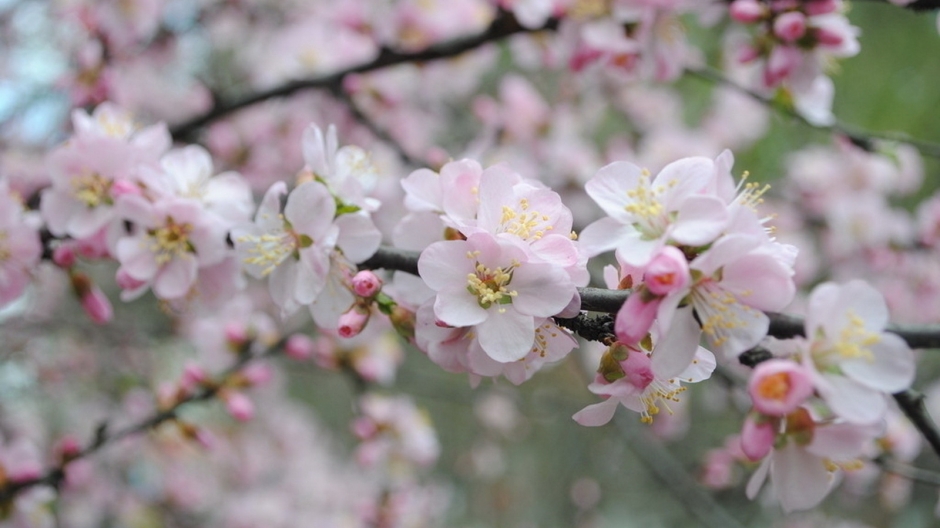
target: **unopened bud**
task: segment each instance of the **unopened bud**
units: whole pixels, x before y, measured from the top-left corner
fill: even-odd
[[[729,14],[733,20],[743,23],[753,23],[762,20],[767,14],[767,9],[759,2],[755,0],[734,0],[729,7]]]
[[[57,266],[64,268],[71,268],[76,262],[76,258],[75,250],[72,244],[64,243],[57,246],[53,252],[52,259]]]
[[[362,309],[357,306],[355,306],[348,311],[340,316],[338,324],[338,333],[341,337],[350,338],[359,334],[363,329],[369,320],[370,312]]]
[[[740,437],[740,446],[745,455],[752,461],[757,461],[762,459],[769,454],[773,446],[775,439],[775,434],[772,420],[768,420],[750,413],[745,419]]]
[[[782,14],[775,19],[773,25],[774,34],[781,39],[789,43],[797,40],[804,36],[806,32],[806,18],[803,13],[796,11],[791,11]]]
[[[294,334],[288,338],[285,344],[285,354],[292,359],[301,360],[309,359],[313,355],[315,348],[315,342],[309,337],[302,334]]]
[[[382,287],[383,283],[381,279],[376,274],[370,270],[362,270],[352,277],[351,282],[353,290],[357,296],[364,298],[370,298],[376,295]]]
[[[253,403],[247,396],[240,392],[226,392],[223,396],[225,403],[227,412],[235,419],[241,421],[247,421],[253,418],[254,412],[254,407]]]

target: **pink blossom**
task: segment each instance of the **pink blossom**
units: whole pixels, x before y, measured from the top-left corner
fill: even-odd
[[[249,421],[254,417],[255,409],[253,402],[247,396],[240,392],[234,391],[226,391],[222,396],[227,412],[235,419],[241,421]]]
[[[693,383],[709,378],[716,365],[714,355],[699,346],[689,366],[677,375],[664,376],[658,369],[658,365],[652,358],[663,353],[663,347],[668,341],[664,339],[656,345],[651,353],[619,343],[612,345],[602,358],[595,380],[588,387],[591,392],[606,398],[603,402],[587,406],[573,416],[574,421],[586,426],[598,426],[610,422],[619,404],[640,414],[643,423],[652,423],[655,416],[663,409],[671,413],[670,404],[678,401],[678,396],[687,389],[680,382]]]
[[[663,296],[686,287],[691,280],[688,262],[684,254],[674,246],[664,246],[651,260],[644,270],[644,283],[649,291],[656,295]]]
[[[863,281],[855,280],[842,285],[827,283],[817,286],[810,295],[806,326],[807,340],[803,342],[802,357],[805,365],[810,368],[817,392],[838,416],[849,422],[862,424],[875,423],[882,419],[887,409],[885,395],[902,391],[910,387],[914,377],[915,367],[913,353],[904,341],[895,334],[883,332],[888,320],[888,311],[883,298],[879,292]]]
[[[335,202],[327,188],[318,182],[308,182],[294,189],[288,197],[283,216],[280,211],[280,200],[287,192],[286,185],[280,182],[273,185],[265,195],[255,218],[254,224],[233,229],[231,237],[247,272],[257,278],[269,277],[269,288],[272,298],[284,313],[292,313],[300,307],[312,303],[325,287],[330,268],[330,257],[339,235],[339,227],[334,224]]]
[[[813,384],[811,375],[806,369],[796,362],[782,359],[771,359],[758,365],[752,373],[748,385],[748,391],[751,397],[755,410],[765,415],[772,416],[784,416],[796,410],[813,392]]]
[[[116,253],[122,269],[128,276],[151,286],[158,297],[169,300],[183,298],[195,283],[199,269],[219,263],[226,257],[227,252],[224,229],[212,216],[207,214],[196,202],[180,199],[172,199],[151,203],[136,195],[126,195],[120,201],[122,215],[135,225],[134,233],[123,237],[117,242]]]
[[[305,335],[301,334],[294,334],[289,337],[285,344],[285,353],[291,358],[297,360],[304,360],[313,356],[315,345],[312,339]]]
[[[555,316],[566,307],[576,293],[575,287],[563,269],[555,265],[533,259],[524,246],[512,240],[481,232],[469,236],[467,240],[436,242],[422,252],[418,264],[421,277],[437,293],[433,311],[442,322],[454,326],[474,326],[483,349],[490,357],[501,362],[515,361],[525,356],[531,348],[535,337],[535,318]]]
[[[615,162],[601,169],[586,185],[586,191],[609,216],[584,228],[580,236],[580,245],[587,255],[592,256],[611,249],[617,249],[618,259],[635,266],[645,266],[668,239],[684,245],[703,246],[715,240],[727,225],[728,215],[719,198],[700,193],[712,184],[715,173],[714,161],[706,158],[687,158],[669,164],[653,179],[648,171],[626,162]]]
[[[37,228],[28,222],[21,203],[11,192],[6,180],[0,178],[0,308],[20,297],[31,280],[32,274],[42,255],[42,247]]]

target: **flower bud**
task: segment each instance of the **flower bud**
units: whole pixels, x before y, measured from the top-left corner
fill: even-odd
[[[796,11],[791,11],[782,14],[775,19],[773,25],[774,34],[781,39],[789,43],[796,41],[805,35],[806,31],[806,18],[803,13]]]
[[[51,258],[56,265],[62,268],[70,268],[75,265],[76,259],[75,249],[72,244],[64,243],[56,247]]]
[[[691,280],[688,263],[686,257],[678,248],[671,246],[665,246],[654,256],[644,271],[644,281],[648,290],[654,294],[662,296],[681,290],[687,286]]]
[[[285,344],[285,354],[289,357],[296,360],[304,360],[309,358],[313,355],[315,348],[315,342],[309,337],[302,334],[294,334],[288,338]]]
[[[203,368],[195,363],[188,361],[184,368],[180,383],[184,390],[191,391],[207,380],[207,375]]]
[[[371,270],[362,270],[352,277],[351,282],[353,290],[357,296],[364,298],[370,298],[376,295],[380,290],[383,284],[382,280]]]
[[[804,2],[803,9],[808,16],[815,16],[834,12],[839,8],[837,0],[809,0]]]
[[[729,14],[733,20],[743,23],[754,23],[759,21],[765,17],[767,13],[766,8],[761,3],[756,0],[734,0],[729,7]]]
[[[355,306],[348,311],[340,316],[338,324],[338,332],[341,337],[350,338],[359,334],[365,326],[369,319],[371,313]]]
[[[104,324],[110,322],[113,317],[113,308],[107,296],[96,286],[92,285],[91,289],[81,299],[81,306],[93,322],[97,324]]]
[[[745,455],[752,461],[757,461],[762,459],[769,454],[774,444],[776,436],[773,427],[773,421],[750,413],[745,419],[740,437],[740,446]]]
[[[254,406],[252,401],[241,392],[226,392],[223,396],[225,403],[227,412],[235,419],[241,421],[248,421],[254,416]]]
[[[644,339],[652,326],[662,299],[658,297],[648,298],[649,296],[645,290],[640,289],[629,296],[616,315],[615,324],[615,331],[618,341],[628,345],[635,345]]]
[[[765,415],[779,417],[787,415],[793,412],[811,396],[814,390],[812,380],[808,371],[801,365],[792,361],[780,359],[772,359],[759,364],[755,367],[748,385],[748,391],[752,399],[755,410]]]

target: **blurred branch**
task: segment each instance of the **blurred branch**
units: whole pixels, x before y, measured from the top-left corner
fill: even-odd
[[[140,434],[153,429],[166,422],[176,420],[180,409],[188,404],[210,400],[216,396],[225,386],[225,381],[237,373],[251,361],[268,356],[283,349],[285,341],[281,340],[260,354],[252,355],[245,350],[239,356],[237,361],[217,377],[217,381],[210,386],[204,387],[199,391],[180,399],[168,408],[160,410],[138,422],[109,433],[107,422],[103,422],[96,427],[93,438],[86,446],[76,453],[70,453],[56,466],[49,469],[41,476],[30,479],[15,481],[8,481],[0,487],[0,510],[18,494],[33,487],[46,485],[58,489],[64,480],[66,467],[72,462],[85,458],[122,439]]]
[[[521,26],[511,13],[500,11],[485,31],[475,35],[432,46],[420,51],[402,52],[383,47],[376,58],[369,62],[348,68],[335,73],[301,80],[290,81],[274,88],[247,95],[232,101],[219,103],[206,113],[179,124],[171,128],[171,135],[178,140],[187,137],[201,127],[241,109],[269,99],[288,96],[303,90],[341,85],[344,78],[348,75],[373,71],[401,64],[425,62],[454,57],[492,42],[495,42],[516,34],[557,29],[558,19],[549,19],[542,27],[530,29]]]
[[[882,140],[908,144],[916,149],[924,156],[940,159],[940,144],[909,137],[907,134],[883,131],[868,131],[852,125],[836,120],[832,125],[823,125],[812,123],[788,105],[783,104],[756,91],[741,85],[724,76],[722,72],[710,67],[685,69],[687,74],[709,82],[723,86],[745,95],[765,105],[783,115],[790,117],[811,128],[822,131],[841,134],[847,137],[857,146],[869,152],[874,150],[873,143],[877,140]]]
[[[399,157],[401,161],[408,165],[421,167],[427,164],[424,161],[411,156],[400,143],[361,110],[354,99],[344,90],[340,83],[329,86],[330,91],[334,97],[344,103],[355,120],[369,130],[376,138],[392,147]]]
[[[908,465],[893,459],[885,456],[881,456],[873,461],[880,466],[885,472],[901,476],[909,479],[913,481],[922,483],[937,487],[940,487],[940,473]]]

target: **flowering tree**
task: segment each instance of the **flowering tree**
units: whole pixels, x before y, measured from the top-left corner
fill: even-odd
[[[593,526],[623,518],[703,525],[852,526],[873,522],[931,525],[937,497],[940,395],[931,349],[940,349],[940,197],[936,190],[940,145],[916,137],[938,127],[883,133],[843,122],[835,95],[841,61],[865,53],[854,13],[937,32],[923,12],[940,7],[934,0],[857,3],[852,13],[842,0],[555,0],[127,1],[0,2],[0,32],[8,49],[0,92],[0,324],[0,527],[168,526]]]

